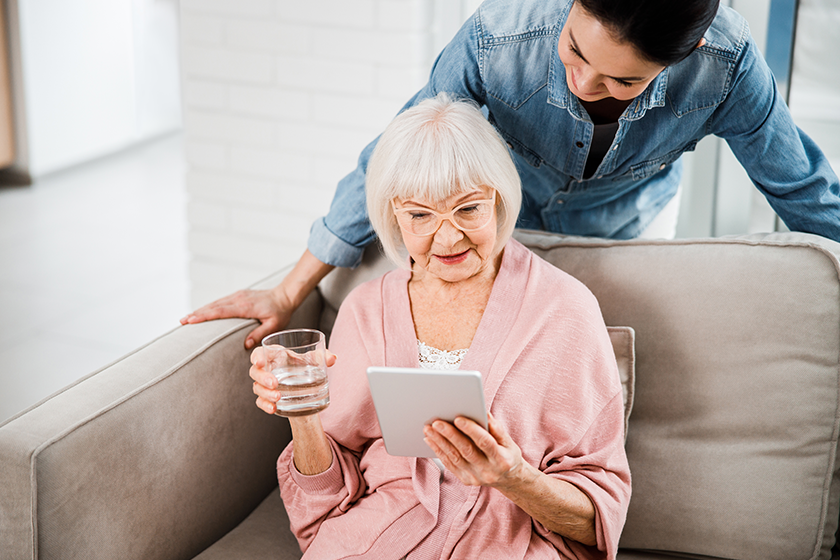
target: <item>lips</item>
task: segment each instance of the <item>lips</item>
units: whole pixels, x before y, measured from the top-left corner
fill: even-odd
[[[442,263],[446,265],[453,265],[458,264],[462,262],[467,259],[470,250],[466,250],[460,253],[449,255],[435,255],[435,258]]]

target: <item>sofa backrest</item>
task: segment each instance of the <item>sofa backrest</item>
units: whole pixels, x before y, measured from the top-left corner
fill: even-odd
[[[633,495],[621,544],[622,548],[731,559],[758,559],[830,558],[837,528],[840,493],[835,460],[839,430],[840,314],[839,245],[808,234],[776,234],[726,239],[671,241],[612,241],[565,237],[535,232],[517,232],[516,237],[545,259],[581,280],[598,298],[607,325],[626,325],[636,330],[636,365],[635,398],[626,445],[633,478]],[[329,329],[340,301],[354,286],[391,268],[371,250],[360,270],[334,273],[320,286],[326,302],[321,328]]]

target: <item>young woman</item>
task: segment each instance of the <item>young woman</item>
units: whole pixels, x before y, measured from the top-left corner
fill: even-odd
[[[677,196],[681,178],[681,153],[693,150],[698,141],[710,133],[725,138],[755,184],[790,229],[814,233],[840,241],[840,183],[819,148],[794,123],[742,17],[714,0],[516,0],[487,0],[436,59],[428,84],[409,101],[406,108],[443,91],[476,101],[509,146],[522,182],[523,203],[517,226],[562,233],[623,239],[640,236]],[[182,319],[183,324],[230,316],[257,318],[263,322],[245,341],[248,348],[287,321],[290,313],[333,266],[357,266],[364,247],[376,238],[364,208],[364,177],[376,140],[361,153],[357,169],[340,182],[328,216],[313,223],[307,250],[293,272],[275,290],[239,293],[213,303]]]

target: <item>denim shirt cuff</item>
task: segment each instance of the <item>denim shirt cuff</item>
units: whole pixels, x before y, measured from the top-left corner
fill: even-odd
[[[311,228],[307,246],[310,252],[323,263],[339,267],[356,268],[361,262],[364,250],[348,243],[332,232],[327,226],[324,218],[320,218],[314,222]]]

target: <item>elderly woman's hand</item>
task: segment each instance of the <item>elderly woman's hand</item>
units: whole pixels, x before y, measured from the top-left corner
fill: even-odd
[[[520,448],[513,441],[502,425],[488,413],[488,430],[484,430],[480,425],[473,421],[463,417],[456,418],[453,424],[438,420],[424,428],[425,440],[447,469],[454,474],[466,485],[472,486],[481,485],[502,488],[522,482],[522,477],[527,476]]]
[[[276,404],[281,396],[279,390],[279,383],[276,377],[265,369],[266,364],[265,355],[265,349],[262,347],[257,347],[251,354],[251,366],[248,373],[253,380],[253,392],[257,397],[256,404],[260,409],[269,414],[276,414]],[[326,352],[326,363],[327,367],[332,367],[336,361],[336,355],[328,350]]]
[[[597,545],[594,522],[595,514],[594,504],[588,496],[575,486],[565,481],[549,477],[523,459],[520,448],[515,444],[501,424],[488,413],[488,431],[469,419],[458,417],[453,424],[437,421],[424,428],[425,440],[447,469],[458,477],[466,485],[484,485],[494,487],[532,517],[554,532],[590,546]]]

